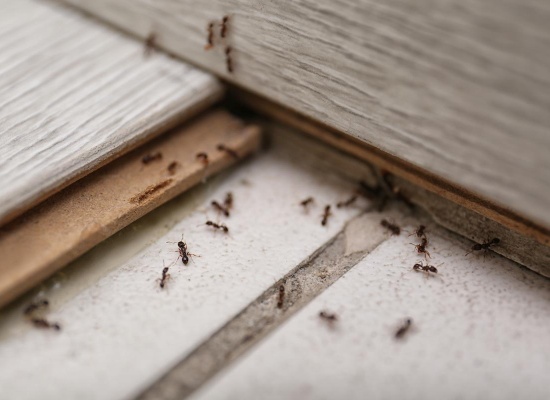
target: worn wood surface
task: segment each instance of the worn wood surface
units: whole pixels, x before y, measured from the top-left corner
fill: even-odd
[[[128,0],[66,1],[143,38],[153,30],[158,33],[160,46],[237,84],[410,162],[490,200],[550,227],[549,199],[550,195],[550,133],[550,3],[542,0],[496,0],[468,1],[454,0],[388,1],[360,0],[275,2],[244,0],[160,0],[155,2]],[[206,52],[207,24],[217,20],[215,48]],[[219,40],[219,22],[224,14],[230,17],[225,43]],[[231,45],[234,73],[226,72],[224,45]]]
[[[216,149],[218,143],[224,143],[243,157],[258,148],[260,136],[258,127],[247,126],[224,111],[209,112],[186,125],[141,147],[73,184],[0,229],[0,308],[100,242],[160,205],[215,173],[238,161],[233,157]],[[210,162],[206,166],[195,157],[198,152],[207,152]],[[163,157],[143,164],[143,156],[159,154]]]
[[[23,0],[0,0],[0,172],[0,224],[7,221],[52,193],[147,139],[163,131],[209,105],[221,96],[222,90],[215,78],[184,63],[157,53],[144,57],[144,44],[128,38],[117,31],[84,17],[80,13],[41,1]]]

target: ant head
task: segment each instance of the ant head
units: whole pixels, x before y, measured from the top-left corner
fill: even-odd
[[[185,249],[186,245],[185,242],[181,241],[179,241],[177,245],[178,245],[179,248],[184,249]]]
[[[420,263],[416,263],[415,265],[414,263],[413,269],[417,270],[422,268],[424,266]]]
[[[169,268],[170,267],[164,267],[163,269],[163,273],[166,274],[168,272]]]

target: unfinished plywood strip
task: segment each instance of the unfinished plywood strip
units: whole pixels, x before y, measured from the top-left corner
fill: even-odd
[[[375,0],[299,0],[286,3],[251,0],[136,1],[132,0],[64,0],[144,39],[155,30],[162,48],[213,72],[238,85],[290,108],[478,194],[494,203],[538,221],[549,229],[550,161],[546,150],[550,147],[550,80],[548,74],[550,67],[550,3],[543,0],[425,1],[387,0],[382,2]],[[213,48],[205,52],[208,23],[213,23]],[[221,38],[222,16],[229,16],[225,38]],[[232,73],[227,68],[226,47],[231,46]]]
[[[217,149],[218,144],[223,143],[243,157],[258,148],[260,140],[259,129],[255,126],[249,126],[224,111],[215,111],[200,117],[189,124],[151,142],[82,179],[15,220],[0,229],[0,306],[4,305],[92,247],[138,218],[204,179],[238,161],[235,157]],[[195,156],[199,152],[207,152],[209,161],[207,165]],[[35,250],[29,252],[29,245]]]
[[[0,49],[0,90],[3,94],[0,103],[0,223],[1,225],[58,190],[148,139],[164,131],[208,106],[221,97],[223,90],[216,78],[179,61],[158,53],[145,57],[144,45],[75,12],[42,1],[22,0],[1,0],[0,24],[3,28]]]

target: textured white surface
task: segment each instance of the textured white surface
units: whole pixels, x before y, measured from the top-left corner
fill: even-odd
[[[143,43],[128,38],[75,12],[42,1],[22,0],[0,0],[0,9],[0,144],[0,220],[17,210],[24,209],[37,200],[131,146],[212,102],[221,95],[221,87],[215,78],[184,63],[156,53],[145,60]]]
[[[404,234],[386,241],[333,285],[243,358],[196,394],[194,399],[430,399],[550,399],[548,376],[550,369],[550,281],[522,268],[507,260],[493,255],[486,258],[464,257],[468,245],[455,239],[430,233],[430,251],[435,264],[445,262],[440,268],[441,276],[427,279],[424,274],[411,271],[412,264],[418,259]],[[396,341],[393,336],[398,325],[406,317],[413,317],[415,327],[403,341]],[[335,311],[340,319],[333,330],[317,317],[321,310]]]
[[[284,151],[280,150],[261,156],[238,169],[204,203],[205,210],[199,210],[183,219],[170,232],[126,263],[66,303],[49,317],[64,325],[61,333],[27,329],[0,342],[0,386],[3,398],[32,399],[57,399],[66,398],[93,399],[117,399],[131,397],[146,387],[275,282],[341,229],[345,221],[358,212],[351,210],[339,210],[330,220],[327,227],[320,226],[322,204],[338,202],[351,189],[313,169],[304,167],[286,158]],[[218,219],[208,206],[213,198],[221,200],[229,189],[235,194],[235,208],[230,219],[224,220],[231,229],[228,237],[203,225],[207,218]],[[157,280],[160,276],[164,259],[168,264],[176,258],[176,245],[165,242],[179,240],[183,232],[191,253],[200,254],[186,268],[179,261],[170,271],[172,277],[164,291],[159,289]],[[299,201],[311,195],[317,198],[317,206],[307,215],[302,212]],[[70,291],[70,281],[65,284]]]

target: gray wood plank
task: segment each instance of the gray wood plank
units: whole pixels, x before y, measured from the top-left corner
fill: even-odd
[[[145,140],[212,103],[221,96],[222,90],[216,78],[179,61],[157,53],[145,58],[143,43],[131,39],[72,10],[37,1],[1,0],[0,5],[0,30],[2,37],[0,45],[0,188],[0,224],[43,198]]]
[[[452,0],[388,1],[360,0],[271,2],[246,0],[131,1],[127,0],[65,0],[143,38],[153,30],[158,33],[160,46],[253,91],[395,155],[545,225],[550,226],[549,202],[550,194],[550,73],[550,3],[539,0],[498,0],[466,1]],[[221,20],[223,15],[230,15],[226,41],[218,39],[213,50],[205,51],[207,23]],[[232,46],[234,74],[226,72],[224,45]],[[219,22],[214,32],[219,35]]]

